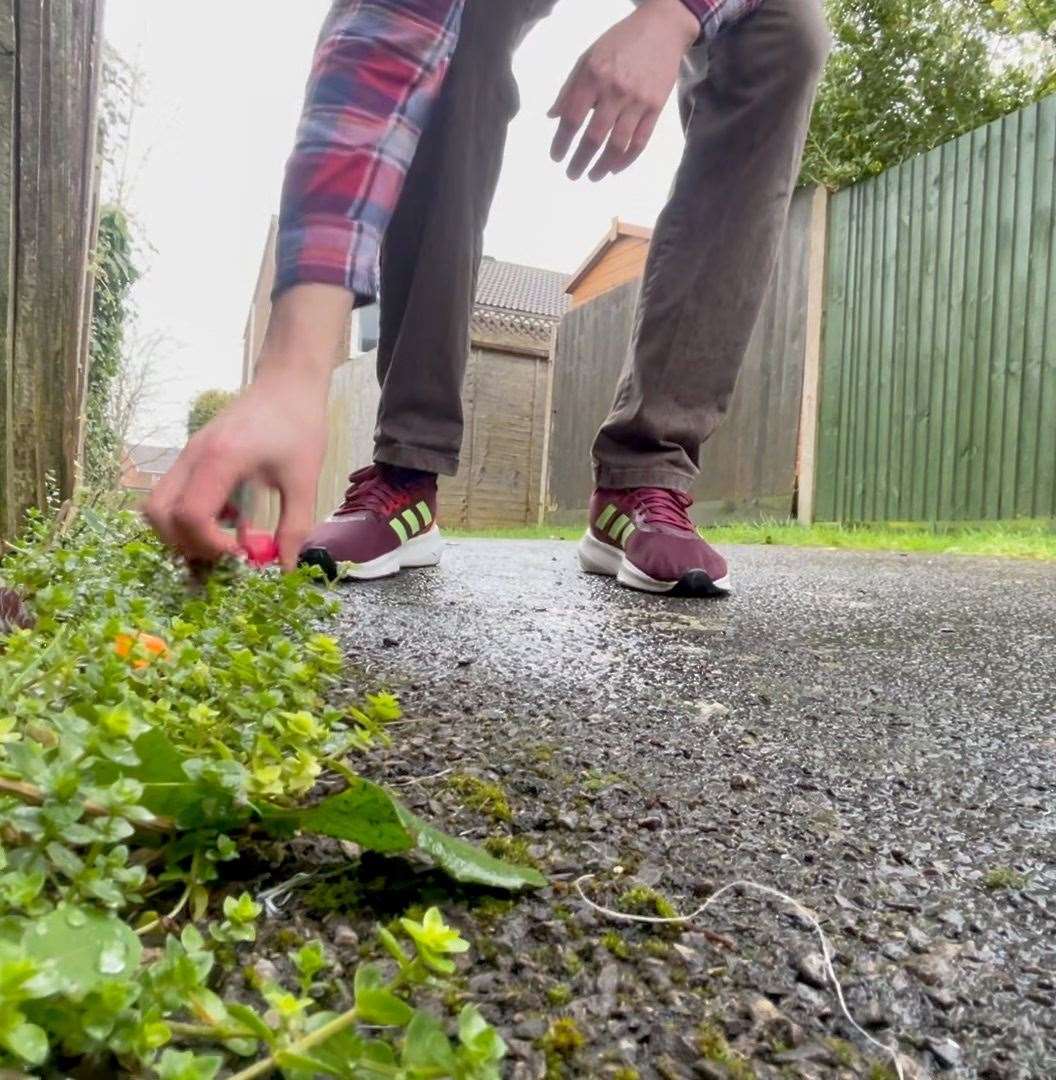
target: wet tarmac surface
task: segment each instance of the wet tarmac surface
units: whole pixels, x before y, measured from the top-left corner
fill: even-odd
[[[581,904],[568,886],[580,872],[598,872],[597,899],[611,904],[631,878],[651,886],[685,911],[727,881],[745,877],[792,894],[822,919],[851,1010],[876,1039],[897,1045],[919,1068],[953,1077],[1056,1078],[1056,567],[1044,563],[755,547],[729,551],[736,592],[728,601],[672,600],[642,595],[578,572],[572,543],[457,541],[438,568],[379,583],[344,587],[343,644],[370,684],[385,683],[399,693],[411,721],[377,767],[378,777],[407,786],[412,804],[476,840],[495,833],[495,824],[459,805],[439,775],[452,767],[503,785],[515,814],[505,831],[524,839],[556,885],[500,921],[473,993],[512,1044],[511,1077],[544,1076],[543,1034],[555,1016],[570,1016],[585,1036],[553,1075],[586,1076],[735,1076],[738,1062],[758,1076],[882,1076],[883,1057],[852,1032],[816,970],[818,943],[786,906],[750,897],[728,898],[679,936],[618,925],[625,947],[614,948],[610,925]],[[726,1043],[728,1061],[703,1034],[714,1029]],[[729,949],[701,933],[705,928],[728,940]]]

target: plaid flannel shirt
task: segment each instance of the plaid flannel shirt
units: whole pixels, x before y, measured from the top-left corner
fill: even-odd
[[[377,299],[380,247],[423,131],[443,83],[457,41],[464,0],[335,0],[317,47],[294,151],[287,166],[279,226],[275,295],[296,284],[312,282],[342,286],[354,293],[360,305]],[[701,21],[703,37],[710,40],[722,29],[755,10],[762,0],[681,0]]]

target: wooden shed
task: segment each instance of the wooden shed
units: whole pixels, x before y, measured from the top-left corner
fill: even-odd
[[[472,324],[471,347],[463,390],[465,426],[461,469],[457,476],[440,480],[441,521],[454,527],[473,528],[534,524],[541,520],[550,409],[551,345],[556,326],[570,304],[565,292],[569,275],[487,258],[482,263]],[[376,351],[360,351],[372,333],[369,311],[355,313],[331,386],[328,426],[328,449],[317,493],[317,518],[326,517],[340,501],[350,472],[372,460],[375,420],[380,394],[376,373]],[[270,309],[269,297],[274,275],[274,222],[268,240],[246,327],[244,383],[252,379]],[[268,525],[277,521],[277,499],[272,495],[257,516]]]
[[[575,308],[626,283],[638,280],[643,275],[652,237],[652,230],[614,218],[607,233],[572,277],[566,289],[571,299],[571,307]]]

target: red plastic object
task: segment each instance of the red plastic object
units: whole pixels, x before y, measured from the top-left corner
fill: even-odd
[[[239,543],[249,563],[254,567],[261,568],[274,564],[279,561],[279,548],[275,538],[272,534],[259,530],[243,529],[239,537]]]

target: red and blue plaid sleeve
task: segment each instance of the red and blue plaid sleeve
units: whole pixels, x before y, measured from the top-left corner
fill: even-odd
[[[444,79],[457,39],[464,0],[336,0],[319,39],[293,154],[287,166],[279,225],[275,295],[296,284],[312,282],[343,286],[356,294],[358,304],[377,298],[379,247],[402,189],[408,169]]]
[[[758,8],[762,0],[681,0],[701,22],[704,39],[710,40],[722,29],[737,22]]]

